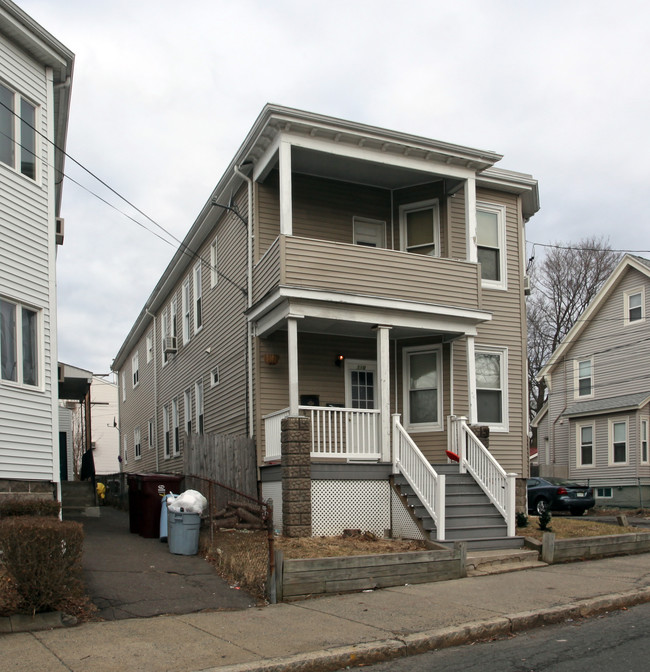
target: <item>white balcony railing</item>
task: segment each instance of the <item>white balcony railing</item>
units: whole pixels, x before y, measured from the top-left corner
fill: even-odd
[[[464,417],[450,416],[448,430],[449,449],[459,455],[461,473],[469,472],[480,486],[504,518],[507,526],[507,536],[515,536],[515,482],[516,474],[506,473],[493,456],[469,428]]]
[[[379,409],[363,409],[299,406],[299,413],[311,419],[311,456],[315,458],[343,458],[349,460],[379,460],[381,456],[379,428]],[[288,408],[270,414],[264,417],[265,429],[265,462],[281,460],[281,421],[290,414]]]

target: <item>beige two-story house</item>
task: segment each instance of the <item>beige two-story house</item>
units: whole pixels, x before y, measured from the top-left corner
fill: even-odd
[[[112,364],[118,373],[122,462],[128,471],[181,471],[187,438],[197,433],[248,435],[255,438],[261,495],[274,498],[277,525],[282,525],[283,478],[280,422],[287,416],[306,416],[310,424],[313,534],[336,534],[346,527],[403,534],[414,522],[438,540],[513,535],[517,479],[521,496],[528,473],[524,277],[525,223],[539,209],[537,183],[531,176],[494,168],[501,155],[269,104],[262,111],[143,308]],[[447,450],[461,460],[452,470],[478,484],[482,500],[454,510]]]

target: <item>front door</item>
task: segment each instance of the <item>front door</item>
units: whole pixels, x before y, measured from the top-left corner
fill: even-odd
[[[377,367],[375,360],[345,360],[346,389],[346,409],[377,409],[376,379]],[[371,453],[377,450],[377,415],[357,414],[350,412],[348,416],[347,427],[347,451],[354,455]]]

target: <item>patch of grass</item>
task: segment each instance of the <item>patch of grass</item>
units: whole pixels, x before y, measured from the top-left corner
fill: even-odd
[[[620,526],[616,524],[612,524],[589,520],[584,520],[573,518],[567,518],[560,516],[553,517],[552,531],[556,534],[556,538],[571,538],[622,534],[643,531],[645,529],[632,526]],[[537,521],[537,517],[531,515],[530,519],[531,525],[523,529],[517,530],[517,535],[530,537],[541,541],[544,532],[540,530]]]

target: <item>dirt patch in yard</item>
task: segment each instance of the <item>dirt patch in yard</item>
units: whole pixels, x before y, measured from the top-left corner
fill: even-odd
[[[631,526],[622,526],[591,520],[584,520],[557,516],[552,518],[546,531],[555,533],[558,539],[610,535],[617,535],[636,532],[647,531],[647,529]],[[541,541],[544,531],[539,529],[539,517],[530,516],[528,527],[517,527],[517,535],[530,537]]]

